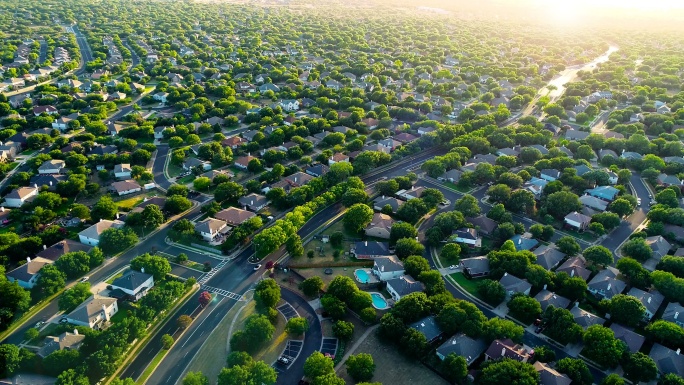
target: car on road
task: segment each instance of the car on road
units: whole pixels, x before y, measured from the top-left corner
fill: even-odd
[[[262,266],[261,264],[257,264],[254,268],[254,271],[258,271],[261,267]]]
[[[40,321],[36,323],[35,328],[39,328],[46,323],[44,321]]]
[[[67,320],[66,316],[63,316],[59,321],[59,323],[64,324],[68,322],[68,318]]]
[[[535,330],[535,333],[538,334],[542,332],[545,328],[543,325],[538,326]]]
[[[87,282],[89,280],[89,276],[85,276],[83,277],[78,281],[82,283],[84,282]]]
[[[450,270],[454,270],[458,267],[456,265],[452,265],[450,266],[449,267]]]
[[[641,202],[641,198],[637,198],[637,206],[641,206],[642,200]]]
[[[286,356],[282,356],[278,358],[277,362],[280,364],[284,365],[288,365],[292,362],[290,358]]]

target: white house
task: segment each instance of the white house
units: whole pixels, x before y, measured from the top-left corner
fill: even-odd
[[[111,228],[120,228],[124,226],[123,222],[117,220],[113,221],[102,219],[101,220],[88,228],[84,230],[79,233],[79,239],[81,243],[92,246],[97,246],[99,243],[99,238],[102,232]]]
[[[422,292],[424,288],[422,283],[416,281],[409,276],[404,276],[388,280],[386,288],[392,297],[394,301],[398,301],[405,296],[412,293],[417,292]]]
[[[20,187],[15,189],[5,196],[5,206],[10,207],[17,208],[22,206],[26,202],[37,195],[39,191],[39,189],[35,187]]]
[[[153,99],[158,101],[162,103],[166,103],[167,101],[168,93],[164,92],[159,92],[153,95]]]
[[[54,160],[49,160],[42,163],[38,168],[38,174],[59,174],[61,170],[65,167],[65,161],[53,159]]]
[[[85,326],[95,330],[102,329],[118,311],[117,299],[113,298],[96,296],[91,298],[82,304],[69,314],[67,316],[67,321],[72,324],[81,326]]]
[[[164,126],[154,127],[154,139],[162,139],[164,138],[163,133],[165,131],[170,127]]]
[[[214,240],[218,234],[223,232],[228,229],[225,221],[212,218],[207,218],[202,221],[195,224],[195,231],[199,233],[205,241],[210,242]]]
[[[283,110],[288,112],[293,111],[298,111],[300,107],[299,105],[299,101],[295,100],[284,100],[279,103]]]
[[[126,179],[131,178],[131,173],[132,169],[130,164],[116,164],[114,168],[114,174],[117,179]]]
[[[380,257],[374,259],[374,265],[372,269],[372,273],[377,276],[379,280],[383,281],[387,281],[396,278],[398,278],[405,274],[405,270],[403,264],[397,257],[393,256],[388,256],[386,257]]]
[[[565,224],[578,230],[585,230],[589,227],[592,218],[583,214],[576,212],[574,212],[569,214],[564,218]]]
[[[130,194],[142,191],[142,187],[134,180],[131,179],[112,183],[110,187],[110,190],[119,196]]]
[[[40,274],[39,273],[43,266],[53,263],[51,260],[39,257],[37,258],[27,258],[27,263],[26,263],[7,273],[6,274],[7,279],[11,282],[17,282],[22,288],[30,289],[34,287]]]
[[[154,280],[152,275],[145,273],[144,269],[140,272],[133,270],[128,271],[127,273],[113,281],[112,285],[112,290],[119,290],[124,294],[134,301],[138,300],[147,294],[147,293],[154,285]]]

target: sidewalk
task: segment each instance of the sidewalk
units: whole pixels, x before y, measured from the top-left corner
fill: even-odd
[[[340,370],[347,360],[352,353],[363,343],[370,333],[375,331],[381,325],[377,324],[367,329],[364,333],[351,347],[347,349],[343,357],[335,367],[335,371]]]

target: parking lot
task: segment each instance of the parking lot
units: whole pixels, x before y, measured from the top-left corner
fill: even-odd
[[[303,340],[288,340],[287,344],[281,356],[289,359],[290,361],[287,365],[277,361],[272,365],[278,373],[281,373],[289,369],[289,368],[298,356],[300,354],[303,344]]]
[[[297,312],[289,303],[285,303],[277,308],[277,310],[281,312],[287,321],[288,321],[292,318],[298,317],[299,316]]]
[[[320,350],[321,353],[334,357],[336,353],[338,345],[338,339],[336,338],[323,338]]]

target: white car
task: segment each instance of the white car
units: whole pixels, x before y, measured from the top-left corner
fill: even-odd
[[[456,265],[453,265],[449,266],[450,271],[451,270],[453,270],[457,269],[457,266]]]
[[[262,266],[261,264],[257,264],[254,268],[254,271],[258,271],[261,267]]]
[[[83,277],[78,281],[81,282],[87,282],[89,280],[89,276],[85,276]]]

